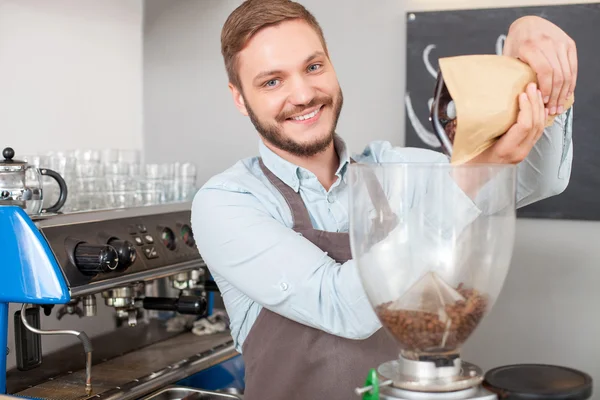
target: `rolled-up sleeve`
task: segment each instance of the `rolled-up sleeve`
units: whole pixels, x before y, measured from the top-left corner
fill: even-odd
[[[200,190],[195,197],[192,208],[192,226],[199,250],[210,270],[217,273],[231,285],[254,301],[266,308],[292,320],[339,336],[356,339],[366,338],[378,330],[381,326],[363,290],[355,263],[351,260],[344,264],[338,263],[308,240],[271,216],[252,193],[229,190],[223,187]]]

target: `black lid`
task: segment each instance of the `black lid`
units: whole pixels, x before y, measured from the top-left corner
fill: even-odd
[[[499,395],[500,398],[510,400],[524,399],[531,400],[535,399],[556,400],[584,400],[590,398],[592,394],[592,378],[587,374],[574,369],[559,366],[538,364],[521,364],[498,367],[486,372],[483,384],[485,388]]]

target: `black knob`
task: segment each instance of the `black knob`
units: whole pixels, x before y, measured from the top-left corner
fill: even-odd
[[[130,242],[126,240],[112,239],[107,243],[111,246],[117,251],[118,255],[118,265],[116,269],[118,271],[123,271],[125,270],[134,263],[137,257],[137,253],[134,245]]]
[[[2,154],[6,161],[11,161],[12,159],[15,155],[15,153],[13,149],[9,147],[8,147],[4,149]]]
[[[207,301],[205,297],[189,296],[181,296],[177,298],[157,297],[145,297],[143,300],[143,308],[149,310],[174,311],[182,314],[203,315],[207,309]]]
[[[95,274],[114,271],[118,265],[119,255],[115,249],[115,248],[109,245],[94,245],[81,242],[75,247],[74,254],[74,260],[76,265],[80,272],[87,275],[97,275]]]

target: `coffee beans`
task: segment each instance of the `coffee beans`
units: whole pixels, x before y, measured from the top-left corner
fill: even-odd
[[[457,125],[457,121],[458,120],[454,119],[448,122],[444,127],[446,134],[451,142],[453,143],[454,141],[456,130]]]
[[[429,353],[450,352],[458,348],[473,332],[485,314],[488,303],[486,296],[481,294],[475,290],[462,288],[462,284],[456,289],[465,299],[441,306],[439,310],[416,311],[391,308],[394,302],[380,304],[375,310],[384,327],[396,338],[402,349],[420,353]]]

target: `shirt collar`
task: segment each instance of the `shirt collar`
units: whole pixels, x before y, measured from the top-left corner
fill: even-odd
[[[350,162],[350,156],[345,141],[341,137],[336,134],[334,137],[334,143],[336,151],[340,160],[340,164],[336,172],[336,175],[341,178],[342,178],[347,168],[346,167]]]
[[[265,145],[261,139],[259,139],[259,153],[265,166],[287,185],[297,192],[299,189],[301,178],[303,179],[308,176],[312,176],[312,173],[284,159],[275,153]],[[334,145],[340,161],[336,174],[341,179],[347,168],[346,167],[350,162],[350,158],[346,144],[342,138],[336,134],[334,137]]]

